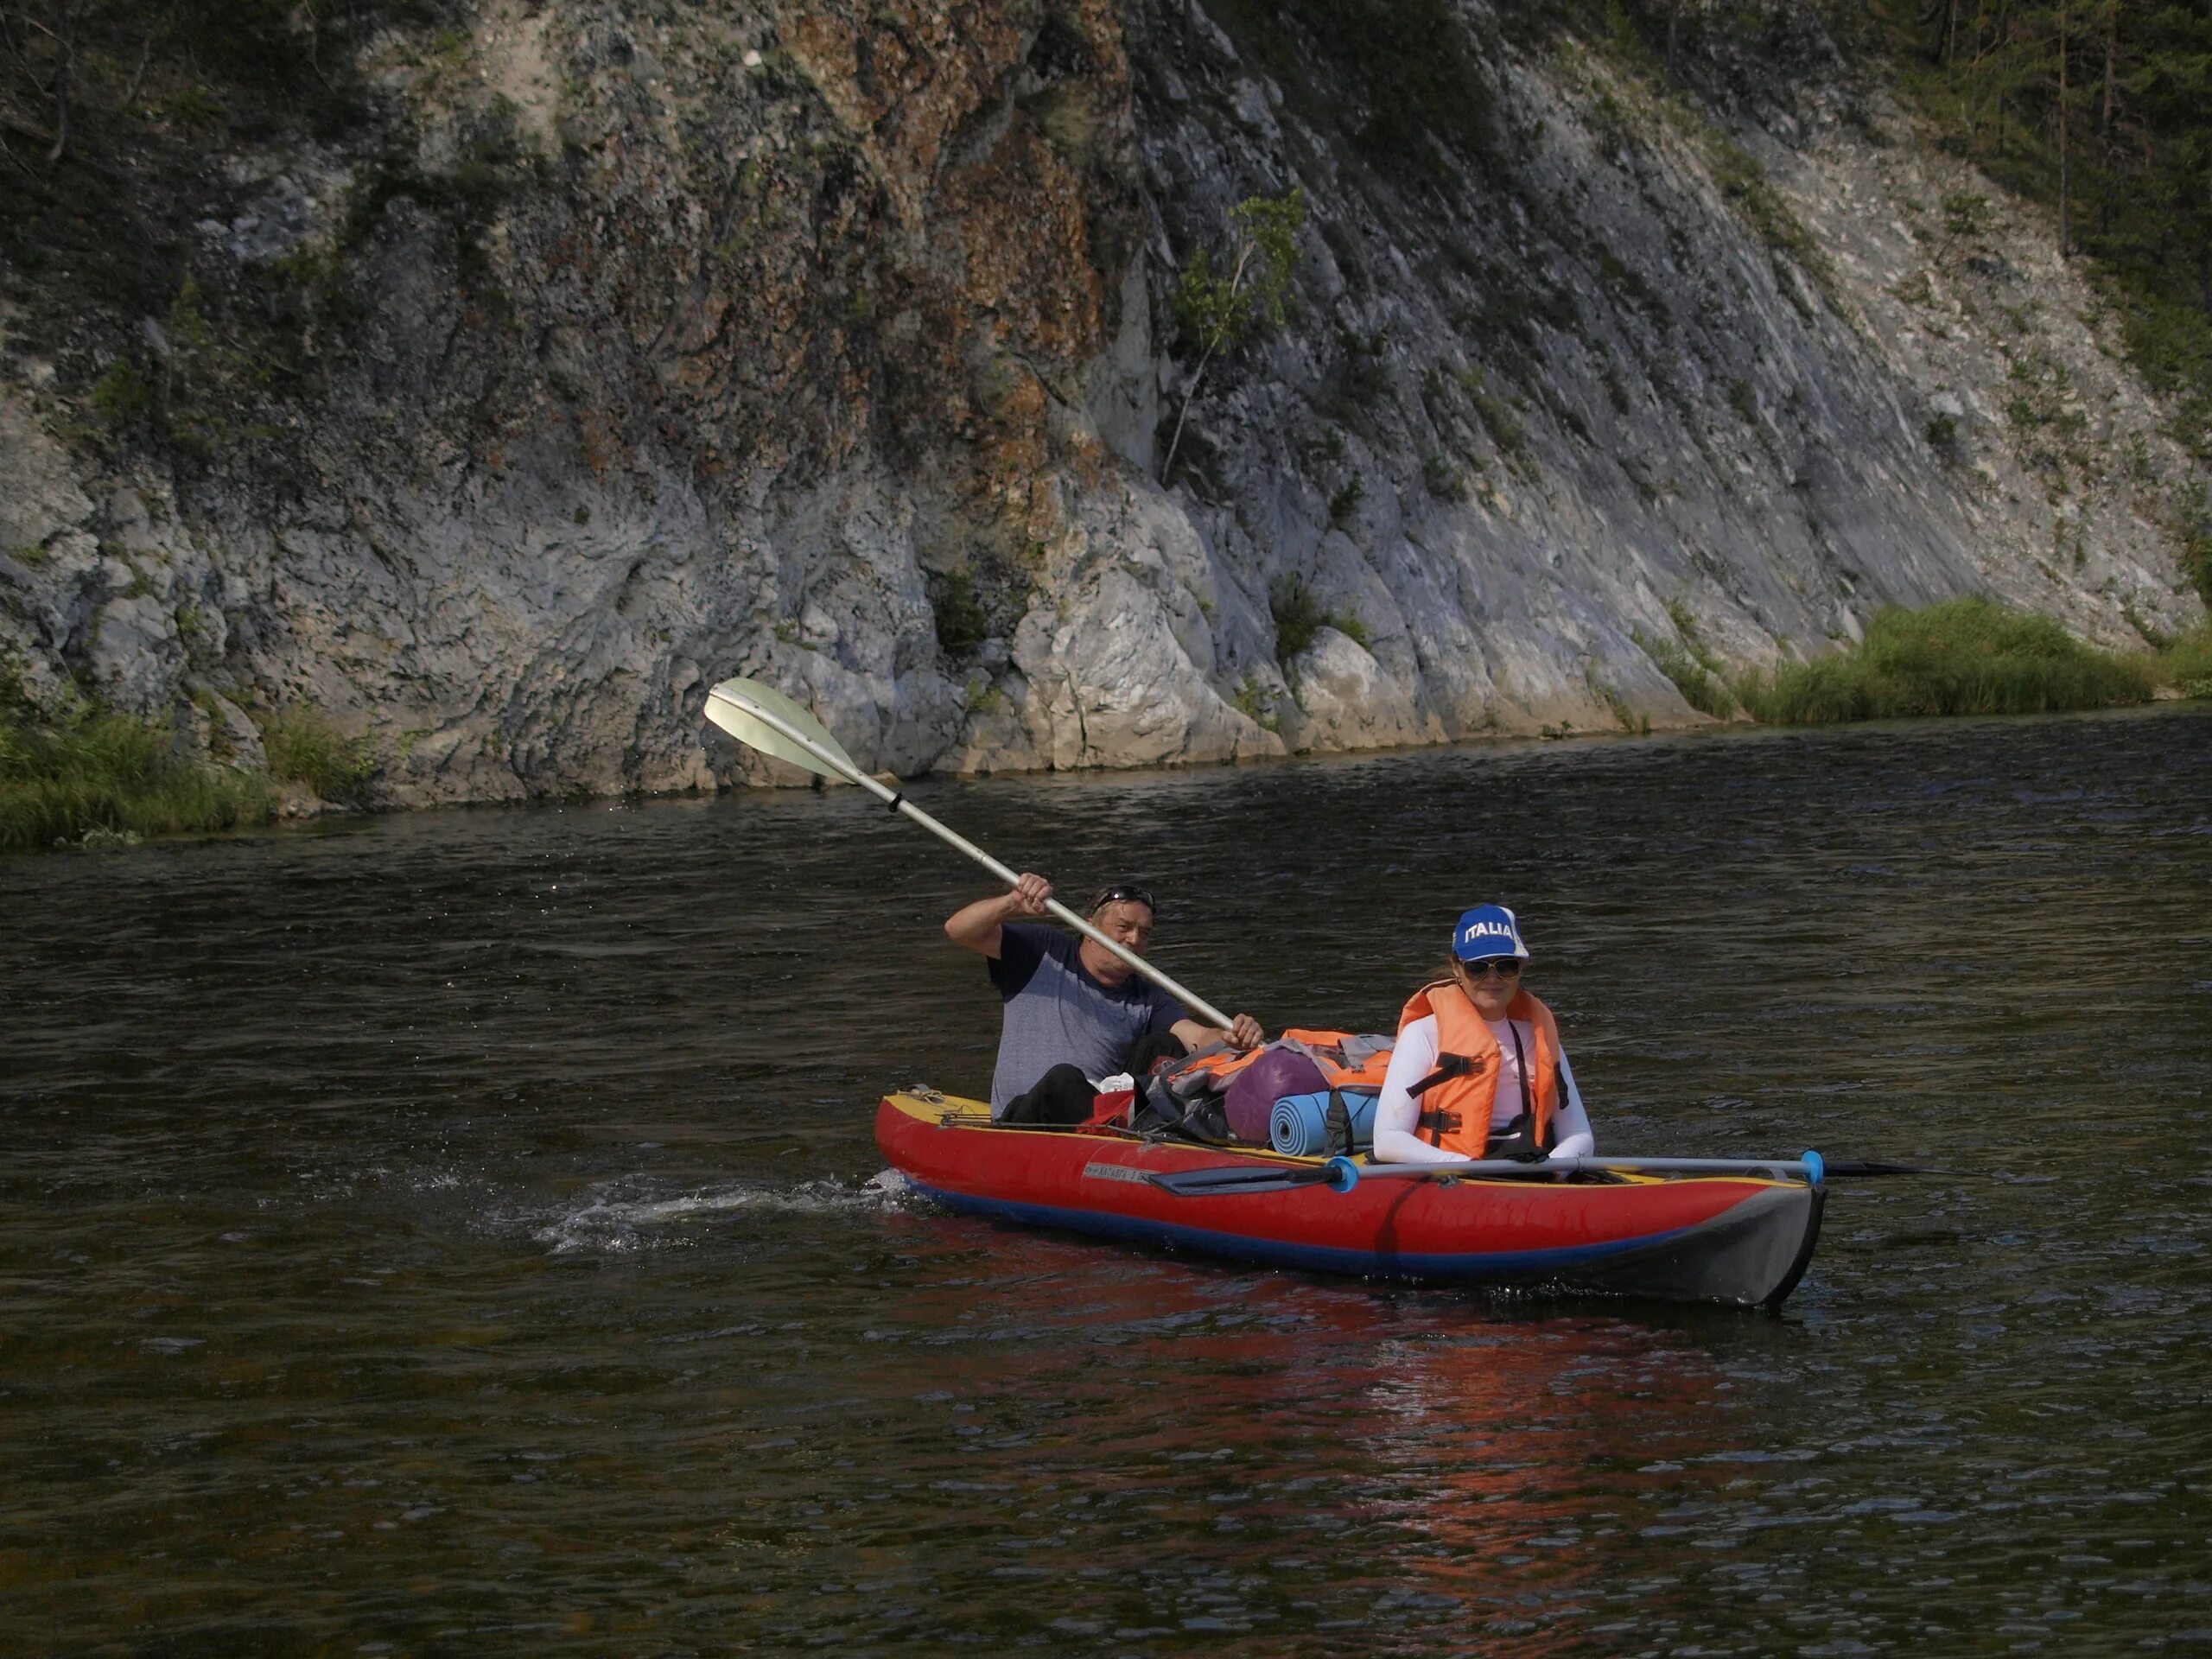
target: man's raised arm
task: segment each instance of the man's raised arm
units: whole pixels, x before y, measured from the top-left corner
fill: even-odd
[[[1012,889],[971,903],[954,913],[944,924],[944,931],[952,943],[995,960],[1001,955],[1001,925],[1010,921],[1032,918],[1046,914],[1046,902],[1053,895],[1051,883],[1034,873],[1024,873]]]

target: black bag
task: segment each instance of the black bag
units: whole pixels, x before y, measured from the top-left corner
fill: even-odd
[[[1086,1122],[1093,1109],[1094,1090],[1087,1077],[1075,1065],[1065,1063],[1050,1069],[1032,1088],[1011,1100],[997,1121],[1003,1124],[1037,1128],[1071,1128]]]
[[[1129,1124],[1138,1133],[1165,1135],[1211,1146],[1235,1145],[1221,1097],[1205,1093],[1185,1101],[1178,1096],[1161,1075],[1156,1073],[1140,1079]]]

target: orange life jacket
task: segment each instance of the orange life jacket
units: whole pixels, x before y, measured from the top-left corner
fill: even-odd
[[[1463,1068],[1434,1082],[1416,1097],[1421,1109],[1416,1133],[1423,1141],[1474,1160],[1483,1157],[1489,1141],[1501,1068],[1501,1047],[1488,1025],[1458,984],[1447,980],[1427,985],[1406,1003],[1398,1026],[1401,1034],[1412,1021],[1433,1014],[1438,1022],[1439,1071],[1462,1065]],[[1555,1018],[1544,1004],[1525,990],[1517,993],[1507,1009],[1507,1018],[1533,1026],[1536,1052],[1522,1057],[1536,1144],[1548,1148],[1553,1144],[1551,1127],[1558,1096],[1559,1034]]]
[[[1386,1048],[1370,1055],[1357,1065],[1351,1064],[1344,1048],[1355,1033],[1341,1031],[1289,1027],[1272,1043],[1238,1052],[1223,1046],[1205,1049],[1173,1065],[1171,1075],[1178,1080],[1196,1074],[1206,1077],[1206,1090],[1216,1091],[1224,1090],[1234,1075],[1257,1060],[1270,1048],[1281,1042],[1296,1043],[1313,1060],[1331,1090],[1351,1088],[1380,1091],[1387,1072],[1391,1052]]]

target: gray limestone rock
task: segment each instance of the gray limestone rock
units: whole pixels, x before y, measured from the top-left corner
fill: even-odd
[[[1442,734],[1440,722],[1433,715],[1424,720],[1407,687],[1389,674],[1373,654],[1333,626],[1323,626],[1313,644],[1290,664],[1299,713],[1295,721],[1286,725],[1287,741],[1299,750],[1346,751],[1439,741]]]
[[[1358,147],[1357,86],[1289,11],[1266,40],[1244,37],[1251,12],[1165,3],[816,0],[658,15],[495,0],[437,48],[397,27],[359,47],[362,125],[209,157],[201,187],[145,213],[170,236],[176,279],[114,315],[56,288],[35,330],[0,343],[0,652],[34,702],[58,709],[84,681],[124,708],[178,714],[204,752],[258,755],[245,712],[311,703],[374,744],[392,804],[799,781],[711,734],[700,712],[714,680],[754,674],[808,704],[871,770],[1143,766],[1524,733],[1699,724],[1645,643],[1764,665],[1858,638],[1878,607],[1987,593],[2114,645],[2202,619],[2174,563],[2173,505],[2202,482],[2117,346],[2116,323],[2044,226],[1878,107],[1847,117],[1815,73],[1712,106],[1673,99],[1599,55],[1489,31],[1496,145],[1427,173],[1382,164]],[[1236,203],[1296,188],[1309,204],[1287,321],[1198,370],[1175,298],[1199,251],[1222,260]],[[1999,204],[1971,246],[1931,234],[1930,204],[1968,190]],[[1274,616],[1294,592],[1335,621],[1285,664]],[[1804,237],[1742,211],[1745,168]]]

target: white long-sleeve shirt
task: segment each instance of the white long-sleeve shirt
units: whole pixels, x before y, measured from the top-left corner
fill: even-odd
[[[1411,1022],[1399,1034],[1376,1107],[1371,1156],[1378,1162],[1429,1163],[1458,1161],[1461,1154],[1421,1141],[1416,1133],[1421,1103],[1407,1091],[1436,1068],[1440,1047],[1436,1017],[1431,1014]],[[1557,1056],[1560,1092],[1552,1124],[1558,1143],[1548,1154],[1554,1159],[1588,1155],[1594,1152],[1594,1135],[1564,1052]],[[1501,1071],[1492,1107],[1492,1129],[1502,1128],[1522,1110],[1520,1060],[1506,1021],[1488,1022],[1502,1053]],[[1520,1052],[1533,1056],[1536,1047],[1533,1027],[1527,1021],[1510,1022],[1520,1039]]]

